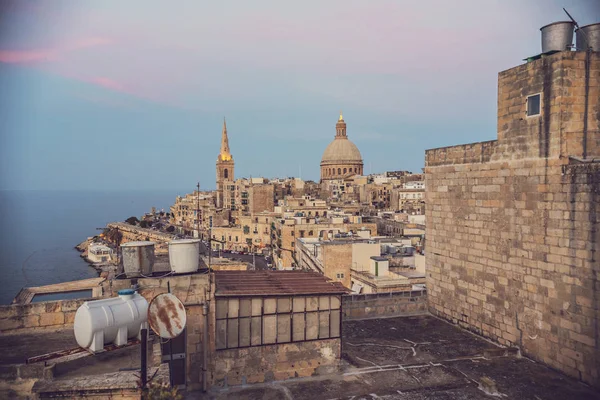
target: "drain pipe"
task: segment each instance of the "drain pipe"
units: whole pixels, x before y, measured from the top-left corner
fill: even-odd
[[[207,362],[208,356],[207,358],[208,353],[207,348],[209,344],[208,335],[208,300],[204,302],[202,311],[204,319],[203,334],[203,346],[202,344],[203,352],[202,377],[203,392],[206,392],[208,387],[207,382]]]
[[[585,64],[585,86],[584,109],[583,132],[583,158],[586,159],[587,157],[587,148],[588,126],[588,114],[589,104],[590,68],[591,59],[590,58],[592,49],[589,45],[586,51]]]

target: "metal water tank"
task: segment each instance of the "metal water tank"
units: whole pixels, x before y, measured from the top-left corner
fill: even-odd
[[[137,241],[133,242],[129,242],[121,245],[122,256],[125,275],[129,278],[143,276],[147,276],[152,274],[154,263],[154,242],[146,241]]]
[[[591,47],[594,52],[600,52],[600,23],[597,23],[584,26],[576,30],[576,49],[579,51],[586,51],[588,47]]]
[[[551,51],[564,51],[568,49],[568,46],[572,45],[573,41],[573,37],[574,23],[571,21],[561,21],[552,23],[540,28],[542,40],[542,54]]]
[[[196,239],[182,239],[169,242],[169,259],[171,270],[175,273],[185,273],[194,272],[198,271],[199,261],[200,240]]]
[[[112,343],[118,346],[126,345],[128,339],[139,336],[141,328],[147,328],[147,319],[148,303],[146,299],[131,289],[118,291],[119,297],[85,302],[79,307],[74,318],[74,333],[78,345],[94,352],[101,352],[105,345]]]

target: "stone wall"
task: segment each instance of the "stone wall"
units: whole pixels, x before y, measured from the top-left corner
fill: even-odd
[[[147,240],[156,242],[155,252],[161,254],[168,253],[168,242],[174,239],[174,235],[149,229],[147,229],[125,223],[118,222],[116,223],[111,223],[107,224],[107,227],[113,229],[118,228],[122,236],[121,244],[133,241],[143,241]]]
[[[209,319],[208,338],[203,337],[204,327],[203,304],[212,297],[210,293],[214,293],[214,284],[211,278],[213,274],[188,274],[184,275],[175,275],[163,278],[141,278],[136,280],[140,287],[139,293],[149,302],[159,294],[168,292],[168,284],[172,293],[181,300],[185,307],[187,320],[186,325],[186,378],[189,388],[196,390],[202,388],[202,368],[204,345],[208,346],[209,358],[214,344],[214,339],[210,332],[214,332],[214,326]],[[104,292],[111,298],[111,293],[115,295],[119,290],[131,287],[132,283],[131,279],[118,279],[111,282],[107,280]]]
[[[263,212],[273,212],[274,208],[274,185],[270,184],[263,184],[261,185],[254,185],[250,186],[249,193],[249,208],[252,215]]]
[[[359,319],[391,317],[427,314],[427,291],[407,291],[405,292],[396,292],[348,295],[342,297],[343,321]]]
[[[274,345],[267,345],[237,349],[218,350],[215,355],[215,368],[211,373],[215,386],[224,387],[230,385],[238,385],[283,380],[296,377],[305,377],[315,375],[322,371],[329,372],[332,368],[336,368],[341,356],[341,339],[333,339],[317,340]]]
[[[77,299],[73,300],[64,300],[25,304],[20,304],[0,306],[0,333],[17,332],[29,330],[37,328],[61,328],[67,326],[72,326],[75,314],[80,305],[86,301],[91,299]]]
[[[430,312],[508,346],[519,346],[526,355],[594,385],[600,386],[600,294],[598,250],[600,246],[600,164],[590,157],[600,155],[600,91],[600,53],[592,53],[588,109],[585,114],[584,66],[585,52],[563,52],[500,73],[498,92],[498,140],[426,151],[427,222],[427,282]],[[527,95],[541,93],[541,115],[527,118],[525,111]]]
[[[345,243],[325,242],[321,245],[322,255],[322,264],[324,269],[323,274],[334,281],[342,283],[345,287],[350,288],[351,284],[352,249],[352,242]]]

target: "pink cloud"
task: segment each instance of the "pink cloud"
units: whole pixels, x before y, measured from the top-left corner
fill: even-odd
[[[21,64],[54,61],[58,59],[63,55],[70,52],[78,50],[107,44],[111,43],[111,40],[107,38],[97,37],[90,37],[78,39],[72,42],[61,45],[55,48],[51,48],[32,50],[0,50],[0,62]]]
[[[107,89],[123,92],[129,93],[129,90],[122,84],[116,81],[106,77],[93,77],[93,78],[85,80],[86,81],[97,85]]]

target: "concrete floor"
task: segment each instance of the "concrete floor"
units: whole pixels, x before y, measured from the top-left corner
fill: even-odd
[[[343,358],[340,372],[334,375],[313,377],[244,387],[232,388],[227,391],[213,392],[203,397],[222,400],[229,399],[447,399],[487,399],[494,398],[544,400],[600,399],[600,394],[587,386],[526,358],[518,358],[516,351],[506,351],[478,337],[445,322],[430,316],[418,316],[345,322],[343,330]],[[199,398],[199,393],[189,393],[188,398]]]
[[[23,364],[28,358],[62,350],[78,347],[72,328],[59,330],[53,329],[40,329],[30,333],[7,334],[3,334],[0,339],[0,365],[17,364]]]

